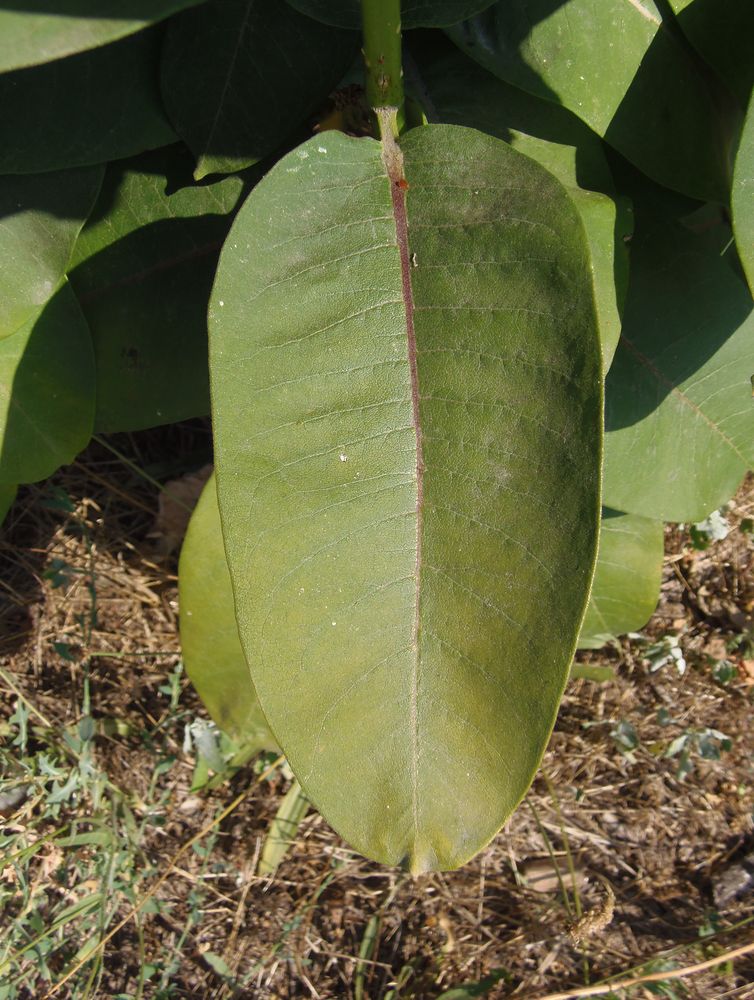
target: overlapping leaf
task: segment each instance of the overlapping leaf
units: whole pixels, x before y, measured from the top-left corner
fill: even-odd
[[[55,5],[46,9],[33,0],[15,0],[11,9],[0,10],[0,72],[32,66],[103,45],[129,35],[202,0],[82,0],[56,0]]]
[[[659,599],[664,549],[663,522],[604,509],[601,523],[598,558],[590,598],[578,643],[579,648],[597,648],[616,636],[642,628],[653,613]]]
[[[206,310],[220,248],[248,178],[231,177],[207,186],[193,183],[191,157],[178,146],[109,165],[99,200],[74,249],[70,278],[91,328],[97,359],[97,429],[105,431],[135,430],[209,413]]]
[[[514,148],[540,162],[567,187],[581,217],[589,244],[594,290],[598,313],[605,371],[609,368],[620,334],[620,315],[628,280],[628,255],[625,241],[633,228],[629,199],[614,196],[612,178],[599,138],[577,118],[565,109],[543,101],[505,83],[484,70],[448,43],[432,37],[411,46],[416,60],[428,113],[438,121],[471,126],[509,142]]]
[[[156,82],[156,65],[160,42],[159,29],[147,29],[115,43],[38,66],[0,74],[0,173],[31,173],[99,163],[130,155],[175,141],[175,136],[163,112]]]
[[[606,382],[606,430],[603,502],[611,507],[652,518],[674,521],[699,521],[730,498],[754,459],[754,401],[751,389],[751,374],[754,370],[754,316],[749,290],[707,242],[662,213],[660,200],[637,201],[637,232],[632,245],[631,276],[625,309],[622,337]]]
[[[404,29],[421,27],[445,27],[478,13],[490,5],[494,0],[402,0],[401,7],[402,26]],[[361,26],[361,0],[287,0],[293,7],[305,14],[327,24],[358,30]]]
[[[68,265],[73,245],[92,207],[102,180],[103,168],[98,167],[35,175],[0,175],[0,338],[10,335],[40,309],[58,287]]]
[[[732,219],[738,253],[751,290],[754,295],[754,98],[753,96],[746,116],[736,158],[731,197]]]
[[[754,4],[745,0],[668,0],[679,25],[691,43],[725,82],[742,107],[746,107],[754,82],[754,59],[752,55],[752,39],[754,35]]]
[[[450,35],[461,48],[500,78],[537,96],[565,105],[651,178],[667,186],[699,199],[726,200],[726,139],[704,79],[683,46],[664,25],[654,0],[568,0],[555,4],[550,0],[500,0],[488,11],[448,30]]]
[[[332,132],[308,142],[281,160],[248,198],[225,245],[210,306],[213,407],[220,507],[242,641],[262,706],[305,791],[330,822],[362,852],[393,865],[403,861],[415,870],[456,867],[486,844],[525,792],[544,749],[568,672],[590,580],[598,526],[601,390],[600,357],[585,242],[573,204],[553,176],[500,141],[469,129],[439,125],[414,130],[402,138],[405,178],[397,152]]]
[[[0,484],[12,484],[36,481],[47,477],[61,465],[71,461],[88,442],[92,431],[95,384],[93,351],[88,329],[75,297],[65,281],[39,313],[12,335],[0,340]]]
[[[180,632],[184,666],[189,677],[213,719],[240,747],[257,749],[274,748],[275,744],[258,703],[238,634],[235,616],[232,587],[224,552],[214,475],[207,482],[191,518],[181,553],[179,568]]]
[[[177,131],[197,157],[196,177],[242,169],[269,154],[328,96],[358,53],[358,33],[326,26],[298,13],[282,0],[211,0],[197,9],[186,12],[170,22],[162,64],[162,89],[168,112]]]

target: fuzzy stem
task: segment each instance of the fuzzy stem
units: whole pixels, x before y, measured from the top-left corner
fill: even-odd
[[[366,69],[366,98],[372,109],[390,107],[402,109],[404,102],[401,55],[401,35],[400,0],[362,0],[363,50]]]

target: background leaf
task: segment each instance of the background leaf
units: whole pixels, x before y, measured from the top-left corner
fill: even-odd
[[[58,286],[67,268],[74,242],[93,205],[103,177],[102,167],[34,175],[0,175],[0,338],[11,334],[40,309]]]
[[[402,0],[401,7],[402,29],[422,27],[445,27],[478,13],[490,5],[494,0]],[[327,24],[357,30],[361,29],[361,0],[288,0],[291,6],[302,12]]]
[[[638,630],[644,626],[654,611],[659,598],[664,550],[663,522],[603,509],[597,562],[590,599],[578,642],[579,648],[597,648],[616,636]]]
[[[679,26],[688,39],[710,66],[715,69],[743,108],[747,105],[754,81],[754,59],[752,55],[752,38],[754,34],[754,4],[737,0],[669,0]]]
[[[566,679],[591,577],[598,523],[601,374],[585,243],[574,207],[555,178],[499,141],[469,129],[437,124],[404,135],[409,242],[402,271],[391,192],[403,190],[387,178],[378,143],[333,132],[311,140],[277,163],[246,201],[225,244],[210,305],[211,367],[219,497],[240,632],[261,704],[308,797],[355,847],[372,858],[418,870],[456,867],[487,843],[523,795],[543,752]],[[413,397],[404,283],[411,280],[418,397]],[[417,428],[425,471],[417,484]]]
[[[155,70],[160,42],[159,29],[150,29],[109,45],[42,65],[0,74],[0,173],[31,173],[99,163],[170,143],[176,139],[163,112],[155,79]]]
[[[566,109],[538,99],[501,81],[466,57],[453,46],[432,35],[424,38],[422,43],[412,39],[411,50],[417,64],[419,83],[418,96],[432,120],[470,126],[509,142],[515,149],[531,157],[548,169],[566,186],[578,210],[587,235],[602,345],[604,369],[608,370],[620,335],[620,316],[628,281],[628,256],[626,240],[632,229],[633,221],[629,199],[615,196],[613,180],[599,137]]]
[[[621,340],[606,382],[606,427],[603,502],[614,508],[652,518],[673,521],[699,521],[730,498],[754,459],[754,406],[750,378],[754,368],[754,318],[752,300],[745,286],[704,236],[698,236],[674,218],[676,207],[664,214],[665,195],[659,189],[644,198],[635,193],[637,231],[632,244],[631,273]]]
[[[92,430],[95,385],[93,353],[88,329],[75,297],[65,281],[40,312],[12,335],[0,341],[0,483],[11,484],[38,481],[50,475],[61,465],[71,461],[88,443]]]
[[[754,98],[752,98],[745,120],[736,158],[731,197],[732,219],[738,253],[751,290],[754,295]]]
[[[197,9],[186,12],[170,22],[162,63],[162,89],[168,112],[175,128],[197,157],[196,179],[218,172],[232,172],[256,162],[274,150],[330,93],[358,54],[359,34],[325,26],[301,15],[281,0],[211,0]]]
[[[213,720],[243,750],[275,749],[276,745],[260,709],[238,634],[230,576],[225,557],[214,474],[206,484],[189,523],[179,562],[180,633],[184,665],[187,673]]]
[[[74,248],[70,278],[91,328],[96,353],[98,390],[96,428],[101,431],[136,430],[209,413],[206,312],[219,251],[245,187],[257,175],[230,177],[213,184],[198,185],[192,180],[192,157],[181,147],[171,147],[110,165],[95,210]]]
[[[133,33],[201,0],[56,0],[52,8],[35,0],[13,0],[13,10],[0,10],[0,72],[36,65],[106,44]]]
[[[500,78],[537,96],[565,105],[652,179],[697,199],[727,200],[726,139],[708,88],[694,61],[665,25],[653,0],[564,0],[500,0],[482,15],[449,29],[449,34],[463,50]]]

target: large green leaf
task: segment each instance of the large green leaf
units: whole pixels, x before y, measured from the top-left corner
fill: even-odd
[[[712,99],[693,59],[665,25],[653,0],[568,0],[554,5],[552,0],[500,0],[488,11],[448,30],[455,43],[499,77],[540,97],[565,105],[645,173],[660,183],[696,198],[726,201],[727,193],[725,140]]]
[[[240,747],[258,749],[274,748],[275,744],[260,708],[238,635],[231,582],[224,551],[214,474],[206,484],[189,523],[179,562],[180,631],[184,665],[187,673],[212,718]]]
[[[61,465],[71,461],[88,442],[92,431],[95,380],[93,354],[89,333],[75,297],[64,282],[39,313],[11,336],[0,340],[0,483],[11,484],[36,481],[47,477]]]
[[[663,522],[603,509],[597,563],[590,598],[578,643],[579,648],[597,648],[616,636],[642,628],[654,612],[659,598],[664,550]]]
[[[0,338],[11,334],[39,310],[58,286],[66,270],[75,240],[92,207],[102,180],[103,169],[99,167],[34,175],[0,175]]]
[[[606,432],[604,480],[604,502],[611,507],[652,518],[674,521],[699,521],[731,496],[754,459],[754,404],[750,381],[754,366],[754,314],[748,289],[707,241],[661,213],[658,199],[637,203],[637,232],[632,244],[631,273],[621,340],[606,382]]]
[[[615,200],[599,192],[613,193],[613,181],[599,137],[568,110],[536,98],[499,80],[463,55],[457,48],[431,35],[421,43],[412,43],[411,50],[417,64],[427,113],[435,120],[474,127],[509,142],[516,149],[541,163],[567,187],[581,217],[587,235],[603,352],[604,370],[608,369],[618,342],[621,324],[620,314],[628,281],[628,254],[625,240],[633,228],[629,201],[621,196]]]
[[[197,185],[192,178],[192,158],[182,147],[173,147],[110,165],[94,213],[75,245],[70,278],[92,331],[97,361],[98,389],[96,427],[102,431],[135,430],[209,413],[206,312],[219,251],[244,188],[245,180],[234,176],[210,185]]]
[[[412,130],[382,156],[379,143],[328,132],[285,156],[249,196],[225,244],[210,305],[210,352],[219,500],[241,637],[263,709],[307,795],[339,831],[367,856],[418,870],[456,867],[487,843],[526,791],[549,736],[585,606],[597,538],[601,407],[600,357],[585,242],[573,204],[553,176],[500,141],[470,129],[438,125]]]
[[[176,130],[197,157],[196,177],[242,169],[269,154],[325,99],[353,61],[358,49],[359,34],[326,26],[305,17],[280,0],[212,0],[176,18],[169,25],[162,63],[162,88],[167,109]]]
[[[754,57],[752,53],[752,39],[754,35],[754,4],[749,0],[668,0],[682,30],[692,44],[709,64],[716,70],[743,107],[747,105],[754,81]]]
[[[112,44],[38,66],[0,74],[0,173],[31,173],[99,163],[176,141],[162,109],[155,77],[160,41],[159,29],[149,29]]]
[[[744,124],[736,158],[731,197],[732,219],[738,253],[751,290],[754,295],[754,97],[752,97]]]
[[[13,0],[12,4],[4,4],[5,9],[0,12],[0,72],[36,65],[106,44],[131,34],[202,0],[56,0],[53,8],[36,0]]]
[[[446,27],[471,16],[489,7],[493,0],[401,0],[401,15],[403,29],[422,27]],[[358,30],[361,26],[361,0],[287,0],[291,5],[301,12],[328,24]]]

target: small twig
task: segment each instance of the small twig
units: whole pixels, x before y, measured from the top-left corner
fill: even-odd
[[[599,996],[646,983],[682,978],[713,967],[754,952],[754,940],[745,945],[727,952],[708,960],[681,968],[613,981],[599,985],[577,988],[573,990],[548,994],[529,998],[529,1000],[579,1000],[584,997]]]

